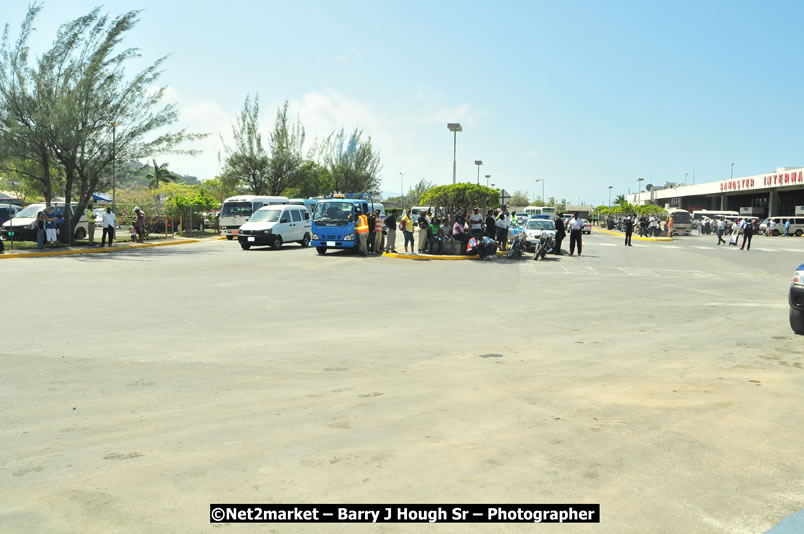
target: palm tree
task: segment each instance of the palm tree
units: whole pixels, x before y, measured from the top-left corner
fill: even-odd
[[[626,196],[622,194],[616,197],[614,201],[614,205],[622,205],[626,203]]]
[[[154,158],[152,161],[154,171],[146,176],[149,181],[149,186],[154,189],[158,188],[161,182],[165,183],[176,180],[176,176],[174,175],[167,169],[168,163],[164,163],[159,166]]]

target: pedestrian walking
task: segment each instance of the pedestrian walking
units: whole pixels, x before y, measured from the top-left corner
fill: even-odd
[[[102,247],[105,246],[107,237],[108,236],[109,247],[112,247],[115,234],[116,218],[111,207],[107,207],[106,212],[102,216],[103,225],[102,238]]]
[[[144,243],[145,227],[145,213],[136,206],[134,210],[135,214],[135,219],[134,224],[137,236],[137,243]]]
[[[753,226],[751,221],[743,221],[743,242],[740,250],[742,250],[747,246],[746,250],[750,250],[750,246],[753,233]]]
[[[633,231],[633,221],[630,216],[626,218],[625,225],[625,246],[632,246],[631,243]]]
[[[39,212],[37,216],[36,225],[37,249],[43,249],[45,245],[46,229],[46,224],[47,220],[44,212]]]
[[[506,216],[505,212],[502,212],[499,217],[495,224],[497,229],[497,241],[499,249],[503,251],[507,250],[508,226],[509,222]]]
[[[369,230],[367,216],[363,214],[360,208],[356,208],[357,225],[356,230],[358,235],[359,247],[359,252],[361,256],[367,256],[367,239]]]
[[[95,222],[95,215],[93,209],[93,205],[89,204],[86,209],[86,214],[88,226],[88,246],[94,246]]]
[[[406,211],[400,222],[400,229],[404,234],[404,245],[406,253],[408,252],[408,243],[410,243],[410,253],[414,253],[414,239],[413,235],[414,223],[411,216],[411,210],[409,207]]]
[[[386,252],[396,253],[395,246],[396,235],[397,227],[397,223],[396,218],[397,210],[393,209],[390,216],[387,217],[384,222],[387,229],[387,235],[385,251]]]
[[[787,219],[784,221],[785,233],[784,231],[784,236],[787,237],[790,235],[790,221],[791,220]]]
[[[375,233],[376,229],[376,218],[375,214],[369,211],[367,215],[368,232],[367,243],[367,254],[374,254]]]
[[[555,225],[556,229],[555,240],[554,254],[561,255],[561,244],[566,235],[565,227],[563,219],[560,217],[555,217]]]
[[[667,225],[667,237],[672,237],[673,227],[673,218],[672,216],[668,218]]]
[[[578,256],[581,256],[582,250],[582,238],[583,220],[580,218],[578,213],[575,213],[569,224],[570,228],[570,256],[572,256],[577,244]]]
[[[723,219],[719,219],[717,225],[717,234],[718,240],[717,245],[720,245],[721,243],[726,244],[726,242],[723,238],[723,234],[725,230],[725,222]]]
[[[373,249],[375,254],[382,254],[383,250],[382,243],[383,245],[383,230],[384,222],[381,217],[379,209],[375,209],[374,218],[374,234],[375,240]]]

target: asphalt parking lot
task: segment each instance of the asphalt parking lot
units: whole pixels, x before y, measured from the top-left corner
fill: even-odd
[[[227,241],[82,256],[16,259],[0,263],[5,298],[0,380],[0,531],[75,532],[318,532],[316,525],[209,525],[210,502],[295,503],[370,502],[601,503],[601,525],[541,525],[555,532],[762,532],[803,507],[804,497],[804,416],[801,410],[804,340],[791,332],[787,320],[787,290],[795,267],[804,260],[804,239],[755,237],[751,252],[714,244],[716,237],[688,237],[669,243],[637,242],[627,249],[617,237],[597,233],[584,237],[584,256],[535,260],[419,261],[326,254],[296,247],[245,251]],[[349,532],[526,532],[532,525],[396,525],[348,525]]]

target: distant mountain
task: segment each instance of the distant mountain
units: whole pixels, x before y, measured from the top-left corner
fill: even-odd
[[[120,165],[117,170],[117,181],[118,185],[125,188],[138,185],[147,186],[149,182],[147,175],[152,172],[152,168],[150,164],[144,164],[135,160],[130,160]],[[176,178],[176,183],[195,185],[200,183],[198,177],[173,173]]]

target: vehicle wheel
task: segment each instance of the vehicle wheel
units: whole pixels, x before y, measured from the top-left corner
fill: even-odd
[[[249,243],[245,242],[240,242],[240,245],[243,250],[248,250],[252,247],[251,246]]]
[[[226,238],[228,240],[233,240],[234,236],[231,235],[227,235]]]
[[[310,235],[306,233],[302,241],[301,242],[301,246],[304,247],[308,247],[310,243]]]
[[[326,247],[322,246],[318,246],[317,245],[316,250],[319,255],[323,255],[326,253],[327,249]]]
[[[798,230],[796,230],[795,234],[797,237],[801,237],[804,232],[800,229]]]
[[[86,231],[82,228],[78,228],[75,233],[75,239],[78,240],[83,240],[86,236],[87,235]]]
[[[791,307],[789,311],[789,321],[791,329],[798,335],[804,335],[804,314],[800,311]]]
[[[781,233],[777,230],[773,230],[772,235],[775,236],[779,236],[780,234]]]
[[[276,235],[274,238],[272,245],[271,243],[272,248],[277,249],[281,248],[283,241],[281,235]]]
[[[546,255],[547,251],[546,247],[541,250],[541,258],[544,259]]]

